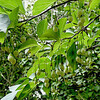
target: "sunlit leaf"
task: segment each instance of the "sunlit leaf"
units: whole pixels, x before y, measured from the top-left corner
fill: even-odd
[[[19,51],[18,49],[19,52],[25,49],[30,47],[37,46],[37,43],[35,39],[30,39],[26,41],[22,44],[20,46]]]
[[[50,6],[56,1],[58,0],[37,0],[34,5],[33,8],[33,15],[36,15],[40,13],[45,10]]]

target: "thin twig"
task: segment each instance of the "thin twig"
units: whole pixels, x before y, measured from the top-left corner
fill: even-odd
[[[68,1],[61,3],[50,8],[49,8],[41,13],[37,15],[30,17],[32,18],[26,19],[24,20],[19,22],[19,23],[24,22],[26,23],[31,20],[44,14],[50,10],[60,6],[70,2],[73,1],[78,1],[76,0],[68,0]]]
[[[6,80],[10,85],[12,83],[8,82],[10,81],[6,79],[2,73],[1,74],[1,75],[5,81]]]
[[[86,51],[95,49],[96,47],[100,47],[100,45],[94,45],[94,46],[87,48]]]
[[[100,15],[98,15],[98,16],[94,18],[91,22],[84,27],[75,34],[73,36],[66,38],[61,39],[61,40],[70,39],[77,35],[82,31],[86,30],[87,27],[91,24],[98,18],[99,18]]]

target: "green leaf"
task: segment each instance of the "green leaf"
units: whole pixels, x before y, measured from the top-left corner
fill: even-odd
[[[0,6],[4,7],[11,10],[16,9],[14,8],[19,7],[19,9],[20,13],[25,14],[25,11],[23,7],[22,0],[0,0]]]
[[[48,22],[47,24],[47,19],[45,19],[41,21],[40,22],[37,27],[37,33],[39,37],[47,30],[47,28]]]
[[[84,36],[84,40],[82,41],[84,41],[84,45],[86,45],[87,47],[88,43],[87,44],[89,37],[84,31],[83,34],[82,39]]]
[[[35,76],[38,78],[36,79],[43,78],[45,77],[45,72],[41,72],[39,76]]]
[[[22,89],[25,85],[29,83],[29,79],[27,79],[16,89],[18,90]]]
[[[73,23],[69,23],[65,25],[64,30],[65,30],[72,27],[73,25]]]
[[[26,77],[24,77],[19,79],[14,83],[16,84],[20,84],[27,79],[29,78]]]
[[[9,16],[11,23],[9,26],[11,28],[13,28],[17,25],[18,21],[18,15],[19,7],[16,8],[11,12]]]
[[[73,68],[74,71],[76,68],[76,59],[75,61],[76,57],[77,53],[76,54],[77,51],[75,43],[74,42],[68,50],[67,54],[67,58],[69,62],[69,63]]]
[[[31,74],[36,72],[38,68],[42,69],[46,69],[45,70],[48,74],[50,77],[50,72],[49,74],[51,67],[50,66],[51,62],[49,58],[45,57],[41,57],[43,58],[38,59],[34,62],[33,67],[30,68],[27,73],[27,77],[29,77]]]
[[[0,32],[2,32],[6,33],[8,27],[10,23],[10,19],[9,19],[8,15],[2,14],[0,14]]]
[[[92,0],[92,2],[90,4],[90,9],[92,10],[96,8],[94,7],[96,7],[100,4],[100,0]]]
[[[0,43],[4,44],[2,43],[4,43],[5,36],[6,38],[6,33],[0,32]]]
[[[31,50],[28,50],[32,53],[30,54],[33,55],[37,53],[39,51],[40,47],[41,46],[35,46],[29,49]]]
[[[61,34],[65,26],[67,19],[68,18],[62,18],[58,20],[59,26],[58,24],[59,31],[60,29],[60,34]]]
[[[45,86],[43,87],[44,93],[45,91],[48,96],[49,96],[50,88],[51,87],[47,88]]]
[[[56,43],[54,44],[52,53],[55,53],[58,49],[60,45],[60,41],[56,41],[58,42],[54,42]]]
[[[79,0],[79,6],[81,9],[84,5],[84,0]]]
[[[37,0],[34,5],[33,8],[33,15],[36,15],[40,13],[45,10],[50,6],[56,1],[58,0]]]
[[[71,30],[67,30],[64,34],[64,31],[61,35],[61,39],[70,37],[74,35],[74,34]]]
[[[90,48],[92,44],[96,39],[96,38],[100,37],[99,35],[95,35],[92,39],[91,37],[87,42],[89,46]]]
[[[22,44],[21,44],[19,49],[18,52],[19,52],[25,49],[30,47],[37,46],[37,43],[35,39],[30,39],[28,40]]]
[[[7,14],[5,10],[1,7],[0,8],[0,14]]]
[[[54,28],[51,28],[47,30],[46,29],[45,33],[42,34],[40,38],[40,39],[45,40],[59,40],[60,36],[59,29],[58,32],[54,32],[53,29]]]
[[[23,89],[18,98],[18,100],[23,100],[31,91],[30,85],[28,83]]]
[[[8,94],[1,99],[2,100],[13,100],[15,97],[18,91],[13,91],[13,92]]]
[[[32,89],[37,85],[33,82],[30,82],[29,84],[31,89]]]

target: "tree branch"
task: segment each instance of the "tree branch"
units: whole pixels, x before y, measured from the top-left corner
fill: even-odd
[[[96,47],[100,47],[100,45],[95,45],[91,47],[86,49],[86,51],[91,50],[92,48],[92,50],[96,48]]]
[[[94,18],[91,22],[84,27],[75,34],[73,36],[66,38],[61,39],[61,40],[70,39],[77,35],[82,31],[83,31],[91,24],[98,18],[100,17],[100,15],[98,15],[98,16]]]
[[[26,23],[31,20],[44,14],[50,10],[60,6],[72,1],[78,1],[76,0],[68,0],[68,1],[61,3],[50,8],[49,8],[41,13],[37,15],[31,17],[31,18],[23,20],[24,21],[19,21],[19,23],[24,22]]]

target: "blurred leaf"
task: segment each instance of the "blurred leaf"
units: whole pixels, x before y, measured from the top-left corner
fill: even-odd
[[[2,32],[0,32],[0,43],[4,44],[2,43],[4,43],[5,36],[6,38],[6,33]]]
[[[18,51],[19,52],[25,49],[30,47],[37,46],[37,43],[35,39],[30,39],[24,42],[24,43],[20,45],[20,47]]]
[[[31,50],[28,50],[32,53],[30,54],[33,55],[37,53],[40,48],[40,46],[35,46],[29,49]]]
[[[76,68],[76,55],[77,55],[76,51],[77,51],[75,43],[74,42],[68,50],[67,54],[67,58],[69,62],[69,63],[72,67],[74,71]]]
[[[26,80],[27,79],[29,78],[26,77],[24,77],[19,79],[14,83],[16,84],[20,84]]]
[[[23,7],[22,0],[0,0],[0,6],[4,7],[8,9],[12,10],[19,6],[19,9],[20,13],[25,14],[25,11]]]
[[[64,30],[68,29],[69,28],[73,27],[73,23],[69,23],[65,25]]]
[[[0,14],[7,14],[5,10],[1,7],[0,8]]]
[[[50,6],[56,1],[58,0],[37,0],[34,5],[33,8],[33,15],[36,15],[40,13],[45,10]]]
[[[58,49],[60,45],[60,41],[58,41],[54,43],[53,50],[52,52],[55,53]]]
[[[49,86],[49,88],[43,87],[44,92],[49,96],[50,88]]]
[[[29,84],[27,84],[23,89],[20,94],[18,98],[18,100],[22,100],[30,93],[31,89]]]
[[[45,19],[41,21],[40,22],[37,27],[37,33],[39,37],[47,30],[47,28],[48,22],[47,24],[47,19]]]
[[[100,0],[92,0],[92,2],[90,4],[90,9],[92,10],[96,8],[94,7],[96,7],[100,4]]]
[[[67,20],[67,18],[62,18],[58,20],[59,26],[58,24],[59,31],[60,29],[60,34],[62,34],[64,28]]]
[[[25,85],[29,83],[29,79],[27,79],[16,89],[18,90],[22,89]]]
[[[79,6],[81,9],[84,5],[84,1],[86,0],[79,0]]]
[[[58,32],[54,32],[53,29],[54,28],[51,28],[47,30],[46,29],[45,33],[42,34],[40,38],[40,39],[47,40],[59,40],[60,34],[58,30]]]
[[[70,37],[74,35],[74,34],[71,30],[67,30],[64,34],[64,31],[61,35],[61,39]]]
[[[96,35],[92,38],[89,39],[88,42],[89,47],[91,47],[92,43],[96,40],[96,38],[100,37],[98,34]]]
[[[9,28],[13,28],[17,25],[18,21],[18,15],[19,7],[18,7],[13,10],[12,11],[9,16],[11,23],[9,27]]]

